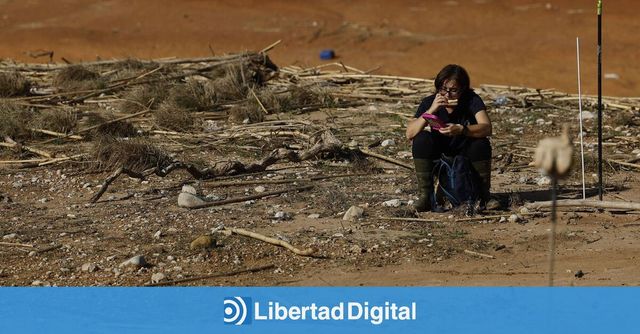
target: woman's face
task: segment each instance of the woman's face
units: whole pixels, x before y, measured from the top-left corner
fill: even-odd
[[[461,92],[461,87],[458,85],[456,80],[446,80],[441,88],[440,87],[439,93],[449,99],[456,99],[460,96]]]

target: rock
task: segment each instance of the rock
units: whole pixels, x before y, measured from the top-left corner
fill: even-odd
[[[288,213],[283,211],[279,211],[274,214],[274,218],[280,220],[288,220],[292,219],[291,215]]]
[[[99,267],[94,263],[86,263],[81,266],[81,270],[84,272],[94,272],[99,270]]]
[[[348,250],[352,253],[356,254],[360,254],[364,252],[363,248],[358,245],[354,245]]]
[[[551,184],[551,180],[550,178],[546,176],[542,176],[536,180],[536,184],[542,186],[546,185],[550,185]]]
[[[154,273],[151,277],[151,283],[155,284],[166,280],[166,275],[163,273]]]
[[[18,188],[18,189],[23,187],[23,183],[20,181],[15,181],[17,182],[13,182],[12,185],[13,188]]]
[[[257,193],[262,193],[266,191],[266,188],[263,186],[258,186],[254,188],[254,191]]]
[[[32,286],[43,286],[44,284],[45,283],[40,280],[36,280],[32,282],[31,285]]]
[[[350,221],[354,221],[363,216],[364,211],[365,210],[360,207],[356,206],[351,206],[343,216],[343,220]]]
[[[507,218],[503,216],[503,217],[500,218],[499,223],[503,223],[507,222]]]
[[[393,146],[395,145],[395,141],[391,139],[386,139],[382,141],[381,146],[384,147]]]
[[[523,207],[520,208],[519,211],[520,214],[523,215],[529,214],[529,212],[530,212],[528,208],[523,206]]]
[[[183,185],[181,192],[186,193],[188,193],[193,195],[197,195],[197,189],[193,186],[188,184],[184,184],[186,185]]]
[[[3,240],[11,240],[16,238],[17,236],[17,234],[15,233],[10,233],[12,234],[7,234],[2,237]]]
[[[202,235],[197,238],[191,242],[190,247],[191,250],[206,249],[211,248],[216,246],[216,240],[213,236],[209,235]]]
[[[595,118],[595,114],[592,112],[583,110],[582,113],[582,118],[585,119],[591,119]],[[578,120],[580,116],[578,114]]]
[[[311,214],[307,216],[308,218],[312,219],[316,219],[320,218],[320,214],[314,213],[316,214]]]
[[[576,278],[580,278],[584,276],[584,272],[582,270],[578,270],[574,275]]]
[[[206,203],[206,201],[202,200],[202,199],[195,195],[190,193],[183,192],[179,194],[178,201],[178,206],[181,207],[190,208],[197,207]]]
[[[390,200],[383,202],[383,206],[388,207],[396,207],[396,208],[401,206],[402,204],[401,200],[397,199],[393,199],[391,200]]]
[[[128,267],[128,266],[141,268],[139,267],[146,267],[150,265],[147,263],[145,258],[141,255],[137,255],[123,262],[118,266],[121,267]]]
[[[545,120],[541,118],[537,119],[536,119],[535,123],[537,124],[535,125],[541,126],[545,125]]]
[[[161,230],[158,230],[155,234],[154,232],[153,238],[156,239],[160,239],[163,235]]]
[[[512,223],[516,223],[520,221],[520,217],[518,215],[514,214],[512,214],[508,219],[509,222]]]

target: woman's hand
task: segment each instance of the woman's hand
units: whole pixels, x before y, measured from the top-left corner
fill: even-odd
[[[440,133],[446,136],[450,136],[451,137],[461,135],[463,132],[464,126],[460,124],[447,123],[448,126],[444,128],[439,129]]]
[[[447,98],[443,95],[439,94],[436,94],[435,98],[431,106],[427,112],[427,113],[432,114],[433,114],[442,106],[446,106],[448,102]]]

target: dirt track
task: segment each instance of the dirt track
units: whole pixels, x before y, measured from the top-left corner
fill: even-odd
[[[26,62],[47,61],[47,57],[33,59],[26,54],[39,50],[53,50],[56,63],[63,57],[74,62],[117,57],[151,58],[172,57],[190,57],[260,49],[277,40],[284,41],[271,54],[282,65],[298,64],[309,67],[321,63],[318,57],[320,50],[333,47],[343,63],[366,70],[381,67],[376,73],[422,77],[432,77],[446,63],[458,63],[467,67],[475,84],[487,83],[558,89],[567,92],[576,92],[575,38],[580,36],[582,43],[582,66],[584,94],[596,94],[596,1],[573,0],[551,1],[516,0],[400,1],[246,1],[120,1],[16,1],[2,0],[0,4],[0,57],[11,58]],[[603,27],[603,72],[620,78],[604,80],[604,96],[640,96],[640,47],[637,36],[640,25],[634,14],[640,10],[640,4],[633,0],[618,0],[605,3]]]

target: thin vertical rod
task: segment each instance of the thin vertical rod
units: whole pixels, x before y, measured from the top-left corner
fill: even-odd
[[[548,284],[551,288],[554,284],[555,257],[555,250],[556,246],[555,241],[557,220],[557,187],[558,185],[557,178],[555,175],[551,177],[552,179],[552,184],[551,195],[552,199],[551,218],[551,228],[549,240],[549,271]]]
[[[577,55],[577,77],[578,87],[579,109],[580,135],[581,158],[582,176],[582,181],[583,199],[586,199],[585,169],[584,155],[583,134],[583,120],[582,105],[581,84],[580,61],[580,44],[578,36],[576,39]]]
[[[598,98],[598,182],[599,200],[603,201],[603,176],[602,169],[603,165],[602,148],[602,143],[603,139],[602,132],[602,59],[602,0],[598,0],[597,15],[597,41],[598,45],[597,48],[597,56],[598,68],[597,72]]]

